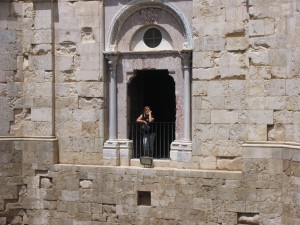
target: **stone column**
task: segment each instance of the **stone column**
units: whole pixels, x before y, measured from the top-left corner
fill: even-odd
[[[190,78],[191,74],[190,73],[191,57],[191,53],[189,52],[183,52],[181,56],[182,56],[183,61],[183,65],[184,85],[184,141],[191,141],[191,126],[190,128],[191,120],[191,83]]]
[[[117,139],[117,89],[116,72],[116,68],[118,57],[118,55],[108,55],[107,54],[106,59],[108,59],[108,64],[110,72],[109,77],[109,138],[110,140]]]
[[[183,74],[184,90],[183,102],[184,106],[183,113],[184,117],[183,132],[183,139],[181,140],[175,140],[171,145],[170,157],[172,161],[183,162],[190,162],[192,159],[192,153],[191,130],[191,77],[191,51],[183,51],[181,53]],[[177,163],[177,167],[179,167],[182,165]]]
[[[109,106],[108,104],[109,110],[109,140],[108,140],[104,143],[103,152],[103,164],[106,165],[118,166],[120,163],[120,147],[119,143],[117,139],[117,85],[116,68],[118,59],[118,55],[113,53],[110,53],[105,55],[105,57],[107,60],[109,68]]]

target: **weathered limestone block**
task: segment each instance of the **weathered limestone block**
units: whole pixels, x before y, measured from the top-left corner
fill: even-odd
[[[35,29],[51,29],[51,19],[52,21],[51,14],[51,2],[40,2],[36,4],[35,5],[35,10],[34,25]]]
[[[211,110],[211,122],[214,123],[221,123],[228,124],[237,123],[239,120],[239,116],[238,111],[219,110]]]
[[[86,156],[88,156],[88,153],[97,153],[98,151],[95,147],[95,138],[93,136],[89,136],[85,137],[83,136],[79,138],[73,138],[73,145],[74,151],[83,152],[87,153]]]
[[[80,184],[79,179],[77,179],[70,177],[71,178],[66,178],[65,181],[65,189],[71,191],[79,191],[79,186],[80,188],[79,182]]]
[[[79,28],[78,25],[78,19],[76,15],[76,9],[78,2],[73,3],[75,4],[68,2],[60,2],[58,3],[59,11],[59,15],[58,15],[60,19],[59,20],[56,24],[56,28],[59,30],[62,29],[66,30],[67,29],[71,30],[75,30]]]
[[[214,53],[210,51],[206,52],[193,52],[193,66],[196,68],[208,68],[213,67],[214,63],[214,58],[213,60],[214,54]]]
[[[225,96],[235,97],[240,96],[245,94],[245,90],[246,86],[245,81],[239,80],[232,80],[234,81],[229,81],[224,84],[225,88]]]
[[[34,45],[32,51],[33,54],[36,55],[44,55],[51,52],[52,48],[53,47],[49,44],[37,44],[39,45]]]
[[[286,97],[286,109],[288,110],[297,111],[300,107],[300,99],[296,96],[290,96]]]
[[[278,66],[272,66],[271,69],[272,77],[274,77],[276,79],[286,79],[287,77],[287,69],[286,67]]]
[[[32,44],[51,44],[52,42],[51,36],[52,37],[51,33],[52,33],[51,29],[47,29],[45,30],[34,30],[32,40]]]
[[[35,108],[31,109],[31,120],[34,121],[48,121],[48,122],[52,121],[52,108]]]
[[[77,84],[77,88],[78,94],[80,97],[104,97],[104,90],[103,83],[101,82],[81,82]]]
[[[230,22],[230,21],[225,23],[225,33],[226,35],[237,34],[245,33],[245,26],[244,22],[240,21]]]
[[[78,106],[79,109],[86,108],[92,108],[99,109],[104,107],[104,100],[101,98],[90,98],[80,97],[78,101],[79,101],[77,106]]]
[[[46,54],[48,55],[34,56],[29,56],[29,69],[32,70],[52,70],[52,58],[50,54]]]
[[[250,20],[249,23],[249,36],[259,36],[270,35],[274,34],[275,30],[275,23],[274,19],[266,18],[268,19],[264,19]]]
[[[269,104],[269,98],[267,97],[254,97],[250,96],[252,97],[246,97],[246,109],[261,110],[263,110],[270,109]]]
[[[230,5],[230,6],[225,8],[225,14],[226,22],[228,21],[232,22],[233,21],[243,21],[247,19],[248,19],[249,15],[248,17],[247,8],[244,6],[234,7]]]
[[[56,42],[60,44],[63,43],[75,44],[80,42],[81,40],[81,32],[80,30],[66,29],[57,29],[56,31],[55,29],[55,34]]]
[[[282,110],[286,108],[286,99],[288,99],[284,96],[280,97],[280,96],[275,97],[269,96],[267,102],[268,100],[268,104],[267,104],[269,109],[278,110]],[[287,110],[291,110],[289,109],[287,108]]]
[[[220,15],[222,12],[220,5],[221,7],[221,1],[219,0],[218,1],[210,2],[193,2],[193,14],[195,17],[196,19],[196,15],[201,18],[205,16],[213,16]]]
[[[216,169],[217,167],[217,162],[216,157],[210,156],[212,157],[200,157],[199,162],[202,169]]]
[[[225,98],[222,96],[203,96],[201,99],[201,109],[205,110],[212,109],[224,109]]]
[[[65,201],[70,202],[74,202],[79,201],[79,191],[74,191],[62,190],[62,200]]]
[[[260,49],[258,50],[254,50],[249,52],[249,55],[250,65],[252,64],[256,66],[264,66],[269,65],[269,50],[267,49]]]
[[[202,23],[201,23],[203,27],[198,27],[198,29],[202,31],[201,34],[201,35],[205,36],[209,36],[214,37],[212,36],[224,37],[225,35],[225,20],[224,15],[219,15],[221,16],[205,17],[204,16]],[[210,26],[206,26],[206,24],[210,24]]]
[[[76,91],[75,93],[76,88],[76,84],[72,83],[60,83],[56,84],[56,92],[57,96],[62,97],[73,96],[77,96]]]
[[[10,12],[9,8],[10,6],[9,2],[1,2],[0,5],[1,6],[0,9],[0,14],[2,18],[6,18],[8,17]]]
[[[77,109],[73,110],[73,118],[75,121],[88,122],[98,121],[99,119],[99,115],[98,110],[94,109]]]
[[[248,38],[244,37],[227,37],[226,49],[229,51],[241,51],[245,50],[249,47]]]
[[[263,124],[250,124],[246,127],[248,127],[247,131],[248,133],[248,140],[251,141],[266,141],[267,139],[267,126]]]
[[[193,208],[196,209],[201,209],[205,208],[209,210],[212,210],[213,208],[213,203],[211,199],[203,198],[194,198],[193,203]]]
[[[83,55],[98,55],[99,53],[99,43],[81,43],[77,44],[77,53],[82,56]]]
[[[277,124],[285,124],[292,123],[293,121],[293,114],[295,114],[291,111],[283,110],[279,111],[274,111],[274,123]]]
[[[8,82],[7,85],[7,96],[10,97],[21,97],[22,95],[22,93],[23,83],[19,82]]]
[[[5,43],[0,42],[0,48],[2,52],[2,55],[6,55],[10,54],[18,49],[18,45],[17,47],[15,43],[7,43],[3,42]]]
[[[286,80],[286,95],[291,96],[299,96],[300,92],[300,80],[298,79],[290,79]]]
[[[75,96],[61,97],[56,99],[55,105],[57,109],[62,109],[66,108],[73,109],[77,109],[78,107],[78,96],[74,95]]]
[[[238,158],[231,159],[221,158],[217,158],[217,168],[221,170],[231,170],[229,171],[240,170],[242,167],[242,158],[240,157],[236,157]]]
[[[247,125],[245,124],[232,124],[230,128],[229,137],[230,140],[235,140],[240,141],[247,140]]]
[[[211,80],[215,79],[220,76],[219,75],[218,70],[215,68],[209,68],[205,69],[195,69],[193,73],[193,79],[204,80]]]
[[[257,80],[262,79],[267,80],[271,79],[271,67],[265,66],[250,66],[249,69],[249,71],[247,75],[249,79],[253,80]]]
[[[15,55],[10,54],[6,54],[2,55],[1,53],[0,58],[0,68],[3,70],[17,70],[17,60]]]
[[[73,56],[56,56],[56,66],[57,70],[64,71],[72,71],[74,68],[74,60]]]
[[[214,138],[217,140],[228,140],[229,138],[229,125],[225,124],[216,124],[215,127]]]
[[[86,56],[84,55],[80,57],[80,69],[87,70],[99,70],[100,66],[99,65],[99,55],[88,55]]]
[[[288,61],[287,63],[288,58],[287,57],[287,53],[286,49],[271,49],[269,52],[269,61],[271,66],[275,66],[282,67],[286,68]]]
[[[207,96],[207,90],[208,86],[207,88],[208,82],[206,81],[193,81],[192,86],[192,92],[193,96]]]
[[[269,83],[268,81],[262,80],[249,80],[247,81],[246,82],[246,95],[249,96],[266,96],[268,92],[267,93],[270,84]]]
[[[1,83],[0,84],[0,96],[2,97],[6,97],[7,95],[7,91],[8,87],[7,86],[9,85]]]
[[[224,96],[225,94],[224,86],[224,82],[218,81],[211,81],[207,83],[207,95],[210,96]]]
[[[195,45],[194,50],[197,51],[213,51],[220,52],[224,50],[225,50],[226,38],[222,37],[214,36],[206,36],[208,37],[196,38],[194,40]]]
[[[195,136],[197,139],[204,140],[210,140],[214,138],[215,130],[214,125],[212,124],[196,124],[195,128],[197,132],[196,131]]]
[[[14,30],[0,30],[0,43],[8,44],[15,43],[16,43],[17,37],[16,31]]]
[[[244,112],[246,113],[244,114],[240,114],[239,116],[240,118],[245,116],[246,117],[242,119],[247,123],[260,124],[272,124],[274,123],[274,119],[273,111],[271,110],[248,110]],[[245,119],[247,120],[244,120]]]
[[[78,81],[102,81],[103,79],[103,74],[102,76],[98,70],[78,70],[80,71],[76,71],[75,75],[75,79]]]
[[[194,110],[194,115],[193,113],[194,117],[193,120],[194,122],[193,124],[196,128],[198,123],[210,123],[210,111],[208,110]]]

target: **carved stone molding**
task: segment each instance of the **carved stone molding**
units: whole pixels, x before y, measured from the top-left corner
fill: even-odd
[[[175,17],[173,18],[176,19],[182,28],[186,39],[184,44],[183,42],[183,48],[188,49],[192,49],[192,33],[188,23],[187,19],[180,9],[175,5],[171,3],[167,2],[157,1],[146,2],[138,0],[133,0],[122,8],[114,17],[110,25],[108,32],[108,37],[106,45],[106,51],[115,51],[116,47],[116,43],[118,35],[120,28],[129,17],[135,13],[139,12],[143,22],[147,24],[152,24],[156,22],[158,18],[158,12],[166,11]]]
[[[143,8],[145,9],[141,9],[138,13],[139,21],[143,22],[145,24],[157,24],[157,20],[160,14],[161,16],[162,12],[163,11],[157,8]]]

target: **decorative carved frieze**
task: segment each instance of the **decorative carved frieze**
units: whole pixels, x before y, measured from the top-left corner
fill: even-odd
[[[157,8],[143,8],[145,9],[141,9],[138,13],[139,21],[141,21],[145,24],[156,24],[158,19],[159,15],[162,14],[162,10]]]

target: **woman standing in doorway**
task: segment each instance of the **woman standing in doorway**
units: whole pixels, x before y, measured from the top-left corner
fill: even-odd
[[[137,123],[139,123],[143,125],[141,126],[143,138],[144,155],[147,156],[151,156],[153,155],[155,134],[153,131],[153,127],[151,125],[154,121],[154,117],[153,117],[151,109],[149,106],[145,106],[143,112],[137,119]]]

